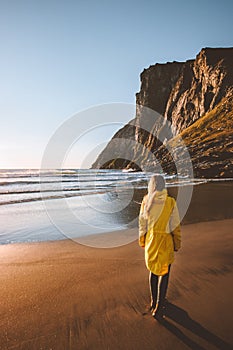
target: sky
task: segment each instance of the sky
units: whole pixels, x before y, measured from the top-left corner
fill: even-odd
[[[135,104],[135,94],[140,88],[140,73],[152,64],[193,59],[203,47],[232,47],[233,22],[232,18],[233,4],[231,0],[214,1],[198,0],[194,1],[120,0],[116,1],[106,0],[0,0],[0,41],[1,45],[0,66],[0,168],[40,168],[42,158],[48,143],[52,136],[68,119],[84,110],[109,103]],[[63,167],[80,168],[84,158],[99,144],[104,145],[119,128],[118,120],[114,123],[110,115],[110,125],[105,126],[99,131],[90,133],[70,150]],[[123,123],[132,119],[133,115],[125,115],[118,118]],[[80,120],[81,127],[85,129],[85,118]]]

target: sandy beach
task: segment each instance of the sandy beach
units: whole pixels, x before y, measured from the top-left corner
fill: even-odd
[[[93,235],[90,228],[90,236],[79,238],[77,242],[70,240],[40,242],[36,243],[17,243],[0,245],[0,273],[1,277],[0,290],[0,310],[1,318],[0,349],[38,350],[117,349],[154,349],[158,350],[183,349],[230,349],[233,342],[231,327],[232,321],[232,254],[233,250],[232,243],[232,181],[202,184],[194,187],[191,204],[182,222],[182,248],[176,255],[176,260],[172,267],[168,292],[168,305],[165,318],[162,324],[153,319],[148,309],[149,303],[148,273],[144,261],[144,250],[137,244],[138,227],[127,230]],[[174,187],[168,190],[175,198],[178,190]],[[129,210],[130,215],[136,215],[134,208]]]
[[[145,268],[143,250],[134,242],[121,247],[108,249],[97,249],[81,245],[69,240],[56,242],[5,245],[0,247],[0,261],[1,285],[0,289],[1,311],[1,332],[0,339],[1,349],[180,349],[230,349],[233,342],[232,329],[232,244],[232,219],[186,225],[182,227],[183,239],[182,249],[177,253],[176,260],[172,267],[168,296],[169,301],[166,318],[162,325],[153,319],[147,309],[149,301],[148,282],[148,272]]]

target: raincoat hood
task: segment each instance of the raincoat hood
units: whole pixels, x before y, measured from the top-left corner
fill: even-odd
[[[149,213],[153,204],[156,203],[160,204],[164,202],[166,202],[165,201],[167,197],[167,191],[168,190],[164,189],[161,191],[156,191],[152,192],[152,194],[146,196],[146,201],[145,205],[144,210],[143,216],[144,214],[145,219],[147,219],[149,215]]]

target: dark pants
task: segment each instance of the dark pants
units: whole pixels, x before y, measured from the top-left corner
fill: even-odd
[[[151,296],[151,304],[152,308],[155,308],[157,303],[158,304],[163,307],[166,296],[168,284],[169,277],[171,264],[168,268],[168,273],[162,276],[158,276],[150,272],[149,276],[149,280]]]

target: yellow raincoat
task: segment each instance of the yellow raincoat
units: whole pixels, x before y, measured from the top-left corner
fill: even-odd
[[[141,206],[139,217],[139,244],[141,247],[145,247],[145,260],[147,268],[155,275],[165,275],[168,271],[168,267],[174,260],[174,250],[177,251],[181,245],[180,221],[175,199],[167,195],[167,190],[165,189],[161,191],[157,191],[147,219],[145,219],[145,206],[147,201],[148,195],[144,196]]]

